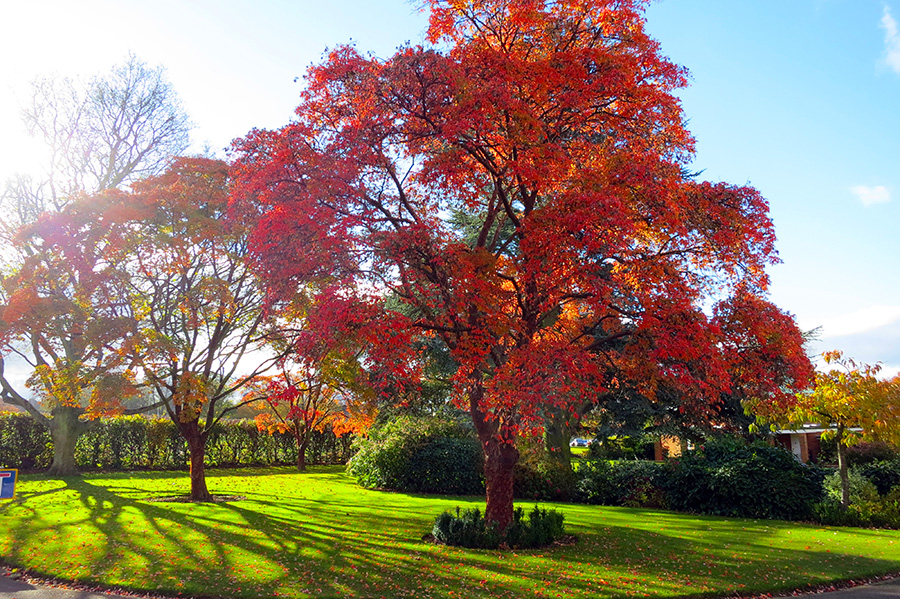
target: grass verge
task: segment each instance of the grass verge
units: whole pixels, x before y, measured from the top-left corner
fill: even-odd
[[[479,498],[450,498],[377,492],[358,488],[341,468],[313,468],[305,475],[288,468],[211,471],[209,485],[212,493],[246,497],[238,502],[207,504],[149,501],[186,492],[189,484],[185,473],[94,474],[71,478],[21,477],[15,500],[0,502],[0,560],[47,576],[109,586],[187,596],[238,597],[678,597],[768,593],[900,571],[900,531],[828,528],[794,523],[702,517],[650,510],[555,504],[566,515],[567,531],[579,537],[575,544],[528,551],[505,552],[461,549],[424,543],[421,539],[442,510],[480,505]]]

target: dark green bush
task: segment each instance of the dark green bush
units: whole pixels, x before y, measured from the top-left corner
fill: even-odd
[[[654,456],[654,443],[646,440],[641,436],[616,436],[599,440],[595,439],[589,445],[588,458],[593,459],[618,460],[622,459],[635,460],[652,460]]]
[[[550,458],[544,444],[540,438],[525,438],[519,440],[517,445],[520,455],[513,472],[514,480],[514,497],[522,499],[557,501],[568,501],[575,496],[575,476],[571,467],[561,461]]]
[[[613,463],[607,460],[599,459],[583,460],[578,466],[576,472],[575,496],[577,501],[590,504],[607,505],[616,505],[618,500],[617,486],[614,480],[614,470]]]
[[[432,530],[432,534],[436,541],[449,545],[471,548],[479,548],[494,549],[500,546],[500,536],[495,526],[487,522],[482,516],[479,508],[467,509],[462,511],[457,507],[455,516],[446,510],[436,518]]]
[[[514,494],[515,498],[554,501],[568,501],[575,495],[575,476],[571,468],[559,462],[552,460],[546,459],[538,461],[519,461],[514,468]]]
[[[483,494],[485,489],[483,473],[483,461],[480,443],[474,439],[438,438],[425,445],[411,456],[407,473],[406,488],[415,492],[463,495]]]
[[[862,466],[858,467],[859,473],[874,484],[879,494],[886,495],[893,487],[900,486],[900,457],[889,461],[885,460],[880,460],[871,462]]]
[[[629,507],[658,508],[665,507],[665,470],[663,464],[648,461],[626,460],[612,462],[604,460],[588,460],[581,463],[576,470],[576,499],[588,503]]]
[[[502,535],[498,533],[497,528],[483,518],[478,508],[463,510],[456,508],[456,515],[446,511],[437,517],[433,526],[432,534],[437,541],[449,545],[476,548],[496,549],[502,542],[511,548],[534,548],[546,546],[562,538],[564,534],[564,515],[555,510],[548,510],[535,506],[526,519],[524,511],[520,506],[514,510],[513,521]]]
[[[811,517],[814,504],[821,500],[823,470],[801,464],[785,449],[760,442],[746,444],[737,439],[724,439],[708,443],[700,450],[668,463],[669,472],[666,478],[666,502],[672,509],[713,515],[794,520]]]
[[[437,418],[423,417],[399,416],[379,427],[373,429],[367,438],[361,438],[356,441],[357,452],[350,461],[348,471],[363,487],[413,491],[419,490],[419,478],[415,468],[423,465],[423,459],[417,459],[413,465],[413,457],[421,451],[441,453],[440,446],[430,449],[425,449],[431,444],[443,439],[473,439],[473,433],[457,422]],[[471,461],[468,467],[463,464],[445,462],[444,466],[449,466],[456,472],[462,472],[467,468],[476,473],[481,466],[480,452],[477,456],[469,452],[467,456]],[[429,469],[426,482],[420,483],[435,489],[438,482],[433,469]]]
[[[561,539],[564,535],[564,518],[563,514],[555,510],[542,509],[536,505],[528,515],[528,520],[524,520],[524,510],[520,507],[515,508],[513,521],[507,528],[504,535],[504,542],[511,548],[536,548],[545,546]]]
[[[900,459],[897,449],[883,442],[862,442],[847,448],[846,453],[849,465],[855,465],[859,466],[878,461],[891,461],[896,459]]]

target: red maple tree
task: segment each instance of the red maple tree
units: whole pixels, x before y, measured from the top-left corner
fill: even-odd
[[[409,318],[378,329],[380,347],[395,347],[405,334],[401,324],[441,338],[459,366],[454,378],[456,401],[469,410],[485,456],[488,518],[504,528],[512,518],[512,469],[518,458],[515,439],[523,430],[540,428],[547,409],[571,409],[583,395],[600,396],[624,385],[651,399],[662,386],[682,411],[713,416],[723,396],[737,389],[778,400],[806,382],[811,372],[794,321],[765,300],[766,266],[777,261],[767,203],[754,188],[696,181],[686,170],[694,148],[674,91],[685,84],[686,72],[663,57],[644,29],[642,0],[430,0],[429,46],[404,47],[386,61],[364,56],[351,47],[338,47],[310,71],[296,120],[278,131],[254,131],[238,144],[236,201],[255,207],[259,221],[251,246],[274,296],[312,280],[327,281],[330,287],[400,298]]]

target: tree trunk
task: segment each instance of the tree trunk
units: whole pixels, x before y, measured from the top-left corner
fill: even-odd
[[[572,467],[571,461],[572,457],[571,449],[569,444],[573,427],[571,425],[566,415],[562,410],[554,409],[550,413],[545,419],[544,444],[548,455],[550,459],[562,465],[568,469]]]
[[[486,488],[486,504],[485,519],[496,524],[501,534],[513,520],[513,471],[520,454],[515,444],[516,437],[513,429],[502,424],[499,418],[488,419],[479,407],[483,394],[483,388],[477,384],[470,392],[470,411],[477,434],[482,445],[484,456],[484,469]]]
[[[84,413],[84,408],[68,406],[58,406],[52,410],[52,417],[48,423],[53,445],[53,461],[47,474],[54,476],[66,476],[78,474],[75,462],[75,446],[80,435],[90,427],[78,418]]]
[[[306,435],[298,435],[297,438],[298,453],[297,458],[297,469],[302,472],[306,470],[305,452],[308,445],[309,440]]]
[[[486,487],[486,504],[485,517],[488,521],[495,522],[502,533],[513,520],[514,468],[520,453],[513,442],[493,439],[486,443],[482,444],[485,456],[484,466]]]
[[[843,443],[843,433],[844,429],[843,425],[838,425],[838,429],[836,435],[838,459],[839,473],[841,484],[841,505],[844,509],[848,508],[850,503],[849,486],[849,478],[846,452],[846,448]]]
[[[201,432],[198,419],[179,424],[179,429],[187,442],[189,450],[190,464],[191,501],[211,502],[213,499],[207,488],[205,477],[205,447],[207,436]]]

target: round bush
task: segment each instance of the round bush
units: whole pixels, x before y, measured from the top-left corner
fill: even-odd
[[[458,423],[442,419],[400,416],[371,431],[368,438],[357,439],[356,446],[358,450],[348,464],[348,472],[355,477],[360,485],[369,488],[380,488],[409,491],[418,491],[421,485],[436,485],[436,474],[430,469],[421,484],[415,468],[422,465],[422,460],[418,459],[414,467],[413,460],[414,456],[431,444],[443,439],[471,439],[473,434]],[[449,459],[443,462],[457,472],[465,468],[462,463],[448,464]],[[471,451],[469,455],[473,470],[480,466],[480,459],[472,461]],[[439,446],[431,450],[438,456],[443,451]]]
[[[406,489],[426,493],[466,495],[483,494],[485,489],[483,474],[483,459],[480,444],[474,439],[438,438],[428,443],[411,456],[407,471]]]

